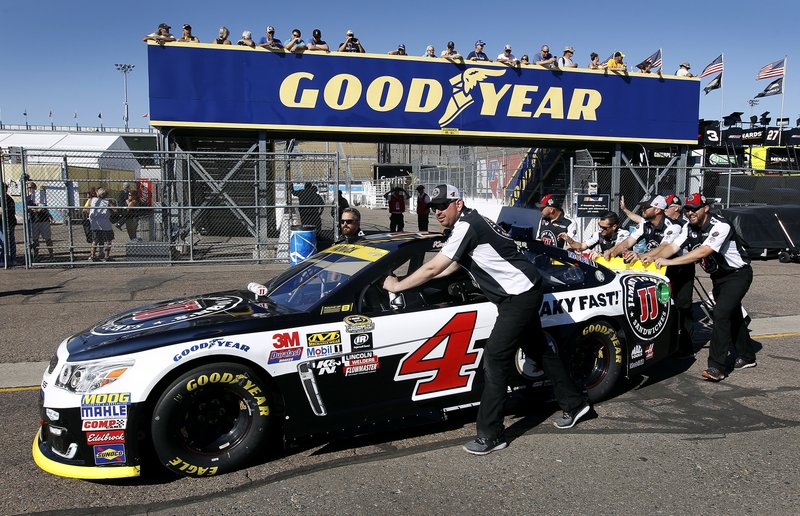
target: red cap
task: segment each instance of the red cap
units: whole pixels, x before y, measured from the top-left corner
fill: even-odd
[[[539,203],[536,203],[536,207],[540,209],[547,207],[561,208],[561,203],[555,198],[553,194],[548,194],[543,197]]]
[[[670,194],[666,196],[666,202],[668,206],[671,205],[677,205],[681,207],[682,203],[679,197],[675,194]]]
[[[693,193],[686,199],[685,206],[687,208],[693,209],[697,209],[709,204],[705,196],[699,193]]]

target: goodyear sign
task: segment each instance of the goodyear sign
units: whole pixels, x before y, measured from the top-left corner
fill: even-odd
[[[243,47],[173,43],[148,46],[151,124],[155,126],[176,126],[262,129],[284,131],[410,135],[434,135],[453,138],[456,144],[459,136],[522,139],[635,141],[696,144],[700,81],[696,79],[584,70],[553,70],[536,67],[514,67],[501,64],[349,53],[293,53]]]

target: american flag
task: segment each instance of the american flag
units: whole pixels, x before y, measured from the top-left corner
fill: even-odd
[[[782,59],[769,64],[761,68],[756,78],[758,80],[769,78],[778,77],[782,77],[784,74],[785,59]]]
[[[723,55],[721,55],[713,61],[708,65],[707,65],[699,76],[699,79],[716,73],[720,73],[724,71]]]
[[[651,69],[661,68],[662,64],[662,53],[661,48],[654,53],[646,58],[640,63],[635,66],[639,69],[643,70],[647,69],[649,64]]]

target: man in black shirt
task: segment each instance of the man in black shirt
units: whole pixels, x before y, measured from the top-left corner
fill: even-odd
[[[546,244],[567,249],[569,248],[568,240],[559,236],[563,234],[572,239],[577,238],[577,224],[573,221],[565,216],[560,201],[552,194],[546,194],[536,206],[541,210],[541,219],[537,230],[536,239],[540,240]],[[558,244],[561,239],[561,245]]]
[[[482,40],[477,40],[475,44],[475,50],[470,52],[467,57],[467,60],[474,61],[487,61],[491,62],[491,60],[483,51],[485,44]]]
[[[334,243],[353,243],[359,239],[363,238],[364,234],[360,227],[361,214],[356,208],[347,207],[342,210],[342,214],[340,215],[339,226],[340,237]]]
[[[507,443],[503,436],[503,408],[510,376],[515,368],[513,361],[517,349],[522,347],[527,355],[540,365],[552,383],[557,401],[562,409],[562,416],[553,423],[560,429],[570,428],[592,408],[570,376],[556,349],[545,343],[539,313],[543,297],[541,278],[536,268],[525,256],[513,240],[498,226],[465,205],[459,190],[451,185],[442,184],[433,189],[430,204],[440,224],[451,231],[439,254],[402,280],[392,276],[386,278],[383,287],[390,292],[399,292],[419,286],[433,278],[450,274],[462,266],[468,270],[488,299],[497,305],[498,317],[484,349],[485,382],[476,424],[478,437],[464,446],[465,451],[480,456],[506,447]]]
[[[711,277],[715,303],[713,311],[713,327],[707,368],[701,375],[711,381],[722,381],[728,373],[727,360],[728,353],[733,345],[736,355],[734,369],[742,369],[756,366],[755,352],[742,315],[742,300],[752,283],[753,273],[749,260],[732,225],[723,217],[709,213],[710,208],[705,197],[697,192],[687,198],[684,205],[690,223],[684,225],[679,235],[670,245],[672,254],[687,248],[687,253],[670,259],[656,258],[656,266],[691,264],[698,262]]]

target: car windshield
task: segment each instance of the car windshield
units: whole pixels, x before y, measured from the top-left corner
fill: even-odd
[[[388,252],[378,249],[371,249],[373,256],[366,259],[364,249],[370,249],[362,246],[345,246],[339,245],[311,258],[282,274],[269,284],[268,299],[281,307],[301,311],[306,311],[347,284],[351,278]]]

